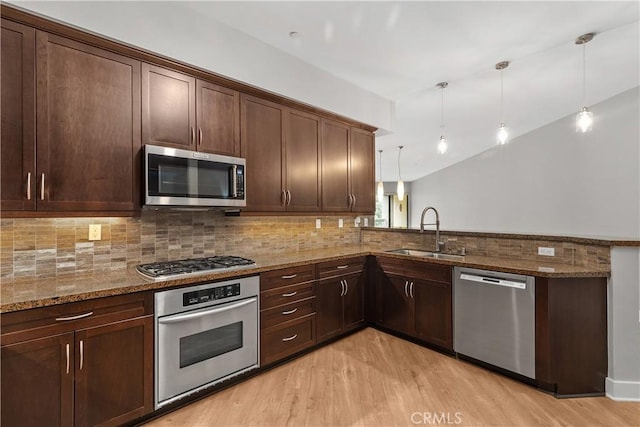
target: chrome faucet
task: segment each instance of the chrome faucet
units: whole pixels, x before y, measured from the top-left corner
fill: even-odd
[[[436,239],[435,248],[435,252],[440,252],[443,247],[446,244],[442,241],[440,241],[440,227],[439,214],[437,210],[433,207],[426,207],[422,212],[421,216],[420,225],[420,232],[423,233],[425,225],[436,225],[436,232],[435,241]],[[435,214],[436,218],[435,223],[424,223],[424,218],[426,214],[429,210],[433,210]]]

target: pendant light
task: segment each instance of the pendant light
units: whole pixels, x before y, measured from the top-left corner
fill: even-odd
[[[497,144],[503,145],[507,143],[509,138],[508,129],[505,124],[504,119],[503,84],[503,70],[509,66],[510,62],[508,61],[503,61],[495,64],[495,69],[500,71],[501,93],[501,101],[500,99],[501,107],[501,122],[497,132]]]
[[[586,43],[592,40],[596,33],[587,33],[580,36],[575,40],[575,44],[582,45],[583,49],[583,89],[582,104],[583,106],[576,117],[576,132],[580,132],[585,133],[592,130],[593,122],[593,114],[586,105]]]
[[[441,89],[441,122],[440,126],[441,130],[441,134],[439,142],[437,147],[439,154],[445,154],[447,150],[448,146],[444,130],[445,127],[444,122],[444,89],[448,86],[448,82],[441,82],[435,85]]]
[[[379,154],[379,180],[377,184],[377,196],[378,200],[382,200],[382,199],[384,195],[384,186],[382,178],[381,157],[383,150],[378,150]]]
[[[405,193],[404,183],[401,177],[400,160],[400,156],[403,146],[399,146],[398,163],[398,174],[399,178],[397,184],[397,198],[401,201],[405,200],[404,199]]]

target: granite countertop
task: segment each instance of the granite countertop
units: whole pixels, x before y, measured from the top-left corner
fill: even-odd
[[[99,272],[47,278],[29,277],[4,280],[0,287],[0,313],[4,313],[71,302],[143,291],[165,289],[203,282],[257,274],[275,269],[341,259],[356,256],[372,255],[414,260],[420,262],[468,267],[553,278],[586,277],[607,277],[611,271],[564,264],[550,263],[543,265],[536,261],[527,261],[519,259],[467,255],[463,260],[448,260],[416,257],[387,253],[383,250],[362,245],[285,252],[269,255],[251,256],[257,262],[255,267],[201,275],[197,277],[180,278],[155,282],[144,278],[133,268],[108,272]]]

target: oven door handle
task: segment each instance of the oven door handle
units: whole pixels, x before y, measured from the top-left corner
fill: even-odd
[[[220,313],[239,308],[256,302],[256,298],[253,298],[234,304],[220,308],[216,308],[184,314],[178,314],[157,319],[159,324],[166,324],[175,323],[179,322],[198,318],[206,316]]]

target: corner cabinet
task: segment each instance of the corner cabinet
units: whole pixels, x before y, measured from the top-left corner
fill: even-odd
[[[316,289],[317,301],[317,341],[321,342],[342,334],[364,324],[364,301],[365,257],[319,263],[318,267],[319,280]]]
[[[247,166],[246,181],[247,203],[246,210],[256,212],[317,212],[321,210],[319,152],[320,118],[311,114],[285,107],[279,104],[248,95],[241,95],[241,116],[242,120],[241,156],[246,158]]]
[[[153,323],[151,293],[142,293],[3,314],[1,342],[1,422],[3,426],[69,426],[121,425],[153,411]]]
[[[375,212],[374,173],[374,138],[373,133],[349,126],[337,121],[322,119],[322,209],[326,212],[354,212],[371,213]]]
[[[378,257],[379,267],[377,285],[377,323],[383,327],[435,345],[449,351],[453,351],[452,318],[452,300],[451,267],[392,258]]]

